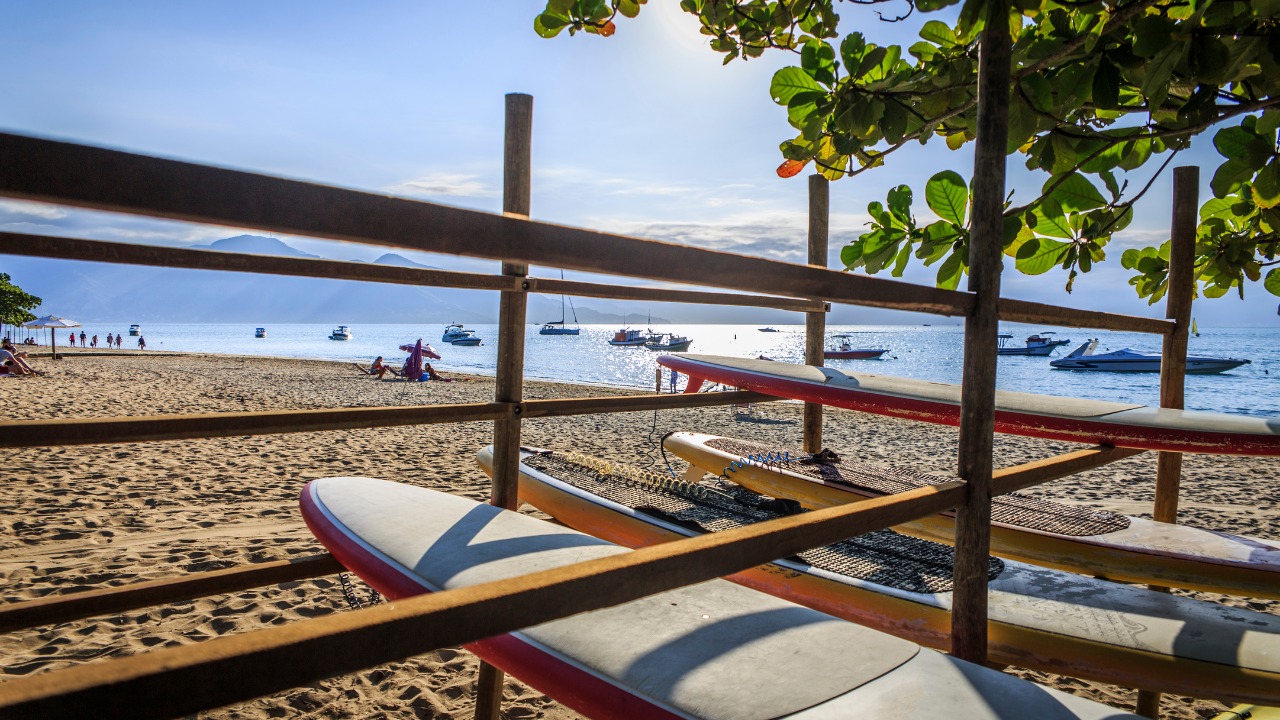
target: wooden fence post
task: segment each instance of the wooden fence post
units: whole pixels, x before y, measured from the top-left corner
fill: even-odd
[[[529,216],[531,203],[532,95],[513,93],[506,96],[503,209],[505,213]],[[501,291],[495,401],[502,403],[519,403],[523,397],[524,347],[527,303],[527,292]],[[521,432],[521,417],[514,415],[494,422],[493,478],[490,503],[496,506],[514,510],[518,504],[519,453]],[[475,717],[479,720],[495,720],[499,717],[502,697],[503,672],[481,661],[477,682]],[[502,262],[502,274],[512,276],[526,276],[528,264]]]
[[[815,174],[809,177],[808,240],[808,265],[826,268],[829,240],[829,183],[823,176]],[[805,364],[821,367],[824,363],[823,353],[826,323],[826,312],[806,312],[806,323]],[[822,449],[823,406],[815,403],[805,403],[803,411],[803,450],[814,454]]]
[[[1171,232],[1168,284],[1166,296],[1166,318],[1175,322],[1174,331],[1163,338],[1160,383],[1160,407],[1178,409],[1184,408],[1185,372],[1194,284],[1194,265],[1197,219],[1199,203],[1199,179],[1198,166],[1176,167],[1173,174],[1173,212]],[[1177,524],[1182,453],[1158,452],[1153,520]],[[1159,718],[1161,693],[1140,689],[1135,709],[1137,714],[1151,718]]]
[[[989,19],[980,39],[976,141],[973,179],[968,289],[976,294],[973,312],[966,318],[958,459],[958,475],[968,482],[967,501],[957,511],[952,628],[952,655],[981,664],[987,660],[988,557],[990,540],[991,489],[993,464],[994,400],[996,373],[998,322],[1008,124],[1007,104],[1011,77],[1011,40],[1006,19],[1007,3],[995,1],[988,4]]]

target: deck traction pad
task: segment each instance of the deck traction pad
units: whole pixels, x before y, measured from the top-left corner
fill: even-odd
[[[552,452],[525,457],[525,465],[573,486],[643,513],[709,532],[725,530],[785,516],[775,510],[757,507],[770,499],[734,484],[700,485],[701,491],[688,492],[681,489],[682,483],[650,473],[646,479],[601,473]],[[881,530],[804,552],[790,559],[827,571],[906,591],[925,593],[952,592],[954,549],[948,546],[908,536],[889,530]],[[993,580],[1004,570],[1004,562],[991,556],[988,560],[989,578]]]

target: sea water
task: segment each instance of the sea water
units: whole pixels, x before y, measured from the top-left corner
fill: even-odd
[[[152,324],[141,328],[149,350],[272,356],[367,363],[380,354],[390,363],[401,363],[407,354],[398,347],[421,339],[443,356],[432,364],[440,370],[493,376],[497,357],[497,325],[470,326],[484,340],[481,346],[463,347],[441,343],[442,325],[352,325],[352,341],[328,340],[332,327],[310,324],[268,325],[266,338],[254,338],[254,327],[242,324]],[[1188,351],[1193,355],[1250,359],[1252,363],[1222,374],[1186,376],[1186,408],[1191,409],[1280,417],[1280,328],[1202,328],[1200,337],[1191,337]],[[633,388],[654,388],[659,351],[607,345],[617,326],[583,325],[579,336],[542,336],[534,324],[525,327],[525,372],[527,378]],[[963,328],[957,324],[927,326],[829,326],[827,334],[848,333],[854,348],[882,348],[890,351],[879,360],[827,360],[827,365],[842,370],[908,377],[959,384],[963,365]],[[1048,363],[1054,358],[1007,356],[998,359],[997,385],[1000,389],[1151,405],[1159,404],[1159,374],[1055,370]],[[774,325],[779,332],[760,332],[756,325],[664,325],[653,330],[679,333],[694,339],[689,352],[753,358],[762,355],[779,361],[802,362],[805,335],[802,325]],[[1053,355],[1060,358],[1089,338],[1099,338],[1098,354],[1123,348],[1159,353],[1162,339],[1156,335],[1058,328],[1058,337],[1073,340]],[[1026,336],[1050,328],[1008,324],[1000,329],[1015,336],[1010,343],[1020,345]],[[128,323],[94,325],[84,331],[101,336],[128,327]],[[125,336],[125,348],[137,348],[137,338]]]

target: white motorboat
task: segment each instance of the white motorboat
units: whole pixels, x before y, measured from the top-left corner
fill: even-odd
[[[1086,342],[1067,356],[1050,362],[1051,366],[1057,369],[1102,371],[1115,372],[1160,372],[1162,359],[1161,354],[1143,353],[1127,348],[1104,354],[1093,355],[1099,340],[1093,339]],[[1186,374],[1209,374],[1223,372],[1250,363],[1248,359],[1216,358],[1197,356],[1188,356],[1186,360]]]
[[[140,325],[136,324],[131,324],[129,330],[129,336],[141,336],[141,332]]]
[[[340,325],[332,331],[329,337],[330,340],[341,341],[347,341],[351,340],[353,336],[348,326]]]
[[[650,335],[649,340],[645,343],[645,347],[650,350],[660,351],[679,352],[687,351],[692,342],[690,338],[681,335],[670,333],[662,334]]]
[[[997,350],[997,355],[1022,356],[1049,356],[1057,347],[1066,345],[1070,343],[1070,339],[1057,339],[1053,337],[1054,332],[1040,332],[1026,338],[1025,346],[1021,347],[1013,346],[1008,346],[1008,342],[1014,337],[1010,334],[999,334],[999,346]]]
[[[474,336],[474,332],[466,330],[462,324],[455,323],[447,325],[441,338],[442,342],[452,343],[456,340],[465,338],[469,332]]]
[[[448,341],[455,346],[477,346],[482,344],[482,341],[473,330],[463,330],[460,335],[455,334],[452,340]]]

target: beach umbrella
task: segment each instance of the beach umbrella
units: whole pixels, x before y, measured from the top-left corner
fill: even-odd
[[[421,339],[418,339],[406,362],[401,375],[407,380],[412,381],[418,381],[422,377],[423,369],[423,348]]]
[[[434,349],[431,345],[427,344],[422,346],[422,353],[426,358],[439,360],[441,357]],[[416,346],[417,345],[407,343],[399,346],[399,349],[405,352],[413,352]],[[418,341],[420,344],[421,340]]]
[[[39,329],[50,329],[51,343],[51,354],[53,359],[57,359],[56,350],[56,334],[52,330],[76,327],[81,327],[80,323],[64,318],[51,315],[47,315],[23,324],[23,327]]]

